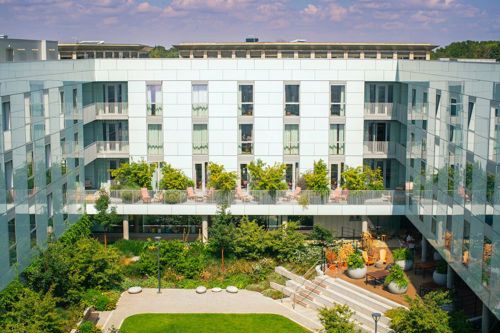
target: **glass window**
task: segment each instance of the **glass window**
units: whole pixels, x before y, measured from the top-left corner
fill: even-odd
[[[411,103],[412,107],[415,107],[416,105],[416,89],[412,89],[412,96]]]
[[[299,85],[285,85],[285,115],[290,116],[299,116],[300,112],[299,101]]]
[[[148,135],[147,139],[148,145],[148,155],[162,155],[163,153],[163,138],[162,125],[160,124],[148,124]]]
[[[78,102],[77,95],[77,89],[73,89],[72,93],[73,101],[72,99],[73,105],[73,112],[76,113],[77,111]]]
[[[253,114],[254,101],[253,92],[253,85],[239,85],[238,96],[240,115],[245,116],[252,116]]]
[[[208,84],[192,84],[192,116],[197,117],[208,116]]]
[[[450,101],[450,115],[453,116],[457,116],[457,99],[455,98],[451,98]]]
[[[333,116],[344,116],[345,114],[345,85],[331,85],[330,89],[331,97],[331,105],[330,109],[332,117]]]
[[[284,155],[298,155],[299,153],[299,125],[295,124],[285,124],[284,139]]]
[[[3,121],[3,131],[9,131],[11,128],[11,117],[10,102],[4,102],[2,103]]]
[[[253,125],[251,124],[241,124],[240,126],[239,124],[240,140],[240,154],[253,154]]]
[[[462,262],[464,266],[468,266],[469,262],[470,255],[469,251],[470,245],[470,223],[466,220],[464,220],[463,231],[463,235],[462,240],[463,238],[462,249]]]
[[[196,155],[208,155],[208,133],[207,124],[194,124],[193,127],[193,154]]]
[[[345,124],[331,124],[330,126],[330,130],[329,134],[330,134],[329,140],[330,144],[330,150],[329,150],[331,155],[335,155],[344,154],[344,142],[345,138],[344,137],[345,133],[344,128]]]
[[[248,171],[247,164],[240,164],[240,184],[241,188],[245,189],[248,187],[249,177]]]
[[[13,220],[8,221],[8,230],[9,252],[9,262],[10,266],[11,266],[17,263],[17,251],[16,232],[16,228],[15,219],[11,219]]]
[[[28,193],[29,191],[30,195],[34,188],[34,162],[33,151],[31,150],[27,152],[26,161],[27,159],[27,183]]]
[[[147,94],[147,115],[152,116],[157,116],[162,114],[162,107],[161,84],[149,84],[146,86]]]
[[[435,110],[436,117],[438,114],[438,112],[440,107],[440,103],[441,97],[440,93],[436,93]]]
[[[37,244],[37,240],[36,233],[37,229],[36,220],[36,216],[35,214],[31,214],[29,215],[30,221],[30,240],[31,248],[35,247]]]
[[[471,119],[472,119],[474,108],[474,102],[470,101],[469,100],[468,107],[468,127],[470,128]]]

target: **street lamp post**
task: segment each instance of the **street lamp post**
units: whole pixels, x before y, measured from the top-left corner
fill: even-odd
[[[157,244],[157,260],[158,278],[158,292],[156,293],[160,294],[161,292],[161,280],[160,261],[160,243],[161,237],[159,236],[155,236],[154,238]]]
[[[377,333],[377,330],[378,322],[381,316],[381,314],[377,312],[373,312],[375,313],[372,313],[372,317],[375,323],[375,333]]]

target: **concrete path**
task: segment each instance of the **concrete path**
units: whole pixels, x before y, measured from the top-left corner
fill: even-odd
[[[313,331],[323,328],[318,324],[318,320],[296,311],[278,301],[273,300],[259,293],[245,290],[241,290],[236,294],[231,294],[224,291],[218,293],[214,293],[209,290],[206,294],[197,295],[193,289],[162,289],[162,294],[157,294],[157,289],[143,289],[142,293],[133,295],[123,292],[115,310],[111,312],[103,322],[99,322],[102,326],[105,333],[113,326],[119,328],[126,318],[135,314],[148,313],[268,313],[281,315]]]

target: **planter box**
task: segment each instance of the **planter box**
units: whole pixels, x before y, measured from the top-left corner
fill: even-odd
[[[398,286],[397,286],[395,282],[390,282],[387,287],[388,291],[394,294],[401,294],[406,293],[406,292],[408,288],[407,286],[403,288],[401,288]]]
[[[365,267],[356,269],[349,269],[347,270],[347,274],[350,278],[355,279],[361,279],[365,277],[366,275],[367,270],[366,265]]]

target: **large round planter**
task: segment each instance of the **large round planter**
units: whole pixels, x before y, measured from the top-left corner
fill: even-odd
[[[440,254],[438,253],[440,252],[435,251],[433,254],[433,260],[436,261],[441,260],[442,258]]]
[[[405,271],[411,270],[413,266],[413,260],[409,259],[405,260],[398,260],[394,262]]]
[[[356,269],[349,269],[347,270],[347,274],[350,278],[355,279],[361,279],[365,277],[366,275],[367,270],[366,265],[365,267]]]
[[[439,272],[435,271],[433,273],[433,281],[437,284],[442,286],[446,285],[447,281],[447,274],[437,273]]]
[[[388,291],[394,294],[401,294],[406,293],[406,292],[408,288],[407,286],[403,288],[401,288],[394,282],[390,282],[387,286]]]

